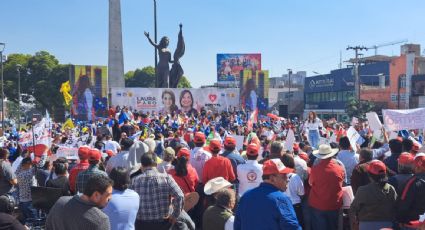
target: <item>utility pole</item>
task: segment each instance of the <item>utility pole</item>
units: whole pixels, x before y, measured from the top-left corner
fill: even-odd
[[[359,60],[358,58],[359,54],[359,50],[367,50],[369,49],[363,46],[356,46],[354,47],[348,46],[346,50],[354,50],[355,52],[354,68],[355,86],[355,96],[358,101],[360,101],[360,80],[358,68],[359,66]]]
[[[16,65],[18,76],[18,132],[20,132],[21,115],[21,71],[22,65],[18,64]]]
[[[156,0],[154,0],[154,41],[156,45],[157,43],[157,9],[156,11],[157,7]],[[157,50],[155,47],[155,69],[156,83],[156,87],[158,87],[158,81],[159,83],[157,72],[157,62],[158,64],[157,57]]]
[[[2,111],[1,118],[2,130],[3,134],[1,135],[4,135],[5,128],[4,117],[5,112],[4,109],[4,87],[3,70],[3,52],[5,47],[5,43],[0,43],[0,56],[1,74],[1,101],[2,99],[1,106],[1,113]]]
[[[291,110],[290,111],[291,100],[291,81],[292,69],[287,69],[288,73],[288,84],[289,88],[288,93],[288,119],[290,122],[290,116]]]

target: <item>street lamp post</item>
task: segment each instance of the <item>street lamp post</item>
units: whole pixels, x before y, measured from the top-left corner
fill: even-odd
[[[5,47],[5,43],[0,43],[0,56],[1,74],[1,97],[2,103],[1,101],[1,106],[2,116],[1,114],[2,130],[4,131],[5,124],[4,123],[4,87],[3,70],[3,52]]]
[[[21,115],[21,69],[22,65],[18,64],[15,66],[17,67],[18,77],[18,132],[20,131]]]
[[[156,0],[152,0],[154,1],[154,39],[156,45],[157,43],[157,9],[156,11],[157,7]],[[157,50],[155,47],[155,69],[156,83],[156,87],[158,87],[158,81],[159,83],[157,72],[157,62],[158,64],[157,57]]]
[[[290,121],[290,117],[291,109],[290,111],[291,99],[291,81],[292,69],[288,69],[288,84],[289,88],[288,93],[288,118]]]

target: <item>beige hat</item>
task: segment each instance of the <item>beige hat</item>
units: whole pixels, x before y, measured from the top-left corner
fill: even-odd
[[[231,187],[232,185],[231,183],[226,180],[222,177],[218,177],[208,181],[204,187],[204,193],[207,195],[211,195],[217,192],[222,189]]]
[[[164,153],[164,157],[163,155],[164,160],[170,160],[174,159],[175,155],[175,152],[173,148],[169,147],[167,147],[166,149],[165,147]]]
[[[149,150],[150,153],[154,153],[156,147],[156,143],[154,139],[150,138],[146,138],[148,139],[144,140],[144,143],[148,146]]]
[[[313,155],[318,158],[321,159],[326,159],[331,157],[335,155],[339,150],[337,149],[332,149],[330,145],[325,144],[321,144],[323,145],[320,145],[318,150],[313,151]]]

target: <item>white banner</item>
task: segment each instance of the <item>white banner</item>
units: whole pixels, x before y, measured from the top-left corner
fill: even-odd
[[[199,111],[202,107],[216,111],[226,111],[230,106],[240,108],[239,99],[239,89],[222,89],[212,88],[190,89],[181,89],[145,88],[111,88],[112,100],[112,106],[127,106],[139,111],[148,112],[156,111],[164,113],[174,111],[182,111],[187,112],[191,110],[195,110]]]
[[[351,127],[347,130],[347,136],[351,145],[353,151],[356,152],[357,152],[357,148],[356,144],[358,139],[361,137],[359,133],[355,130],[353,126],[349,126]]]
[[[293,151],[293,145],[295,142],[295,137],[294,133],[292,129],[289,129],[289,130],[287,134],[285,145],[286,145],[286,149],[290,151]]]
[[[393,131],[397,131],[405,129],[409,130],[410,129],[425,129],[425,108],[417,108],[419,109],[401,110],[383,110],[384,125],[390,130]]]
[[[60,146],[57,150],[56,155],[59,159],[59,157],[64,157],[68,159],[73,159],[77,160],[79,159],[78,154],[78,148],[70,147]]]
[[[47,119],[43,118],[39,123],[34,126],[33,130],[29,129],[26,133],[21,132],[20,134],[19,143],[20,144],[25,147],[34,145],[39,144],[44,144],[48,146],[50,146],[51,142],[51,138],[49,132],[49,124]],[[35,144],[33,144],[33,140],[35,140]],[[34,139],[33,136],[33,132],[34,134]]]

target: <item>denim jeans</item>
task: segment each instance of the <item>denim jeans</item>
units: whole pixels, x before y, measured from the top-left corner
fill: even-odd
[[[313,230],[338,230],[339,214],[339,210],[331,211],[322,211],[311,207],[311,211],[312,217],[311,226]]]
[[[309,130],[308,135],[308,139],[310,143],[310,144],[313,148],[318,149],[319,139],[319,131],[317,130]]]
[[[28,202],[20,202],[19,204],[19,208],[21,211],[23,215],[24,219],[24,221],[28,221],[26,220],[31,219],[38,218],[37,211],[34,207],[33,209],[32,202],[30,201]]]

